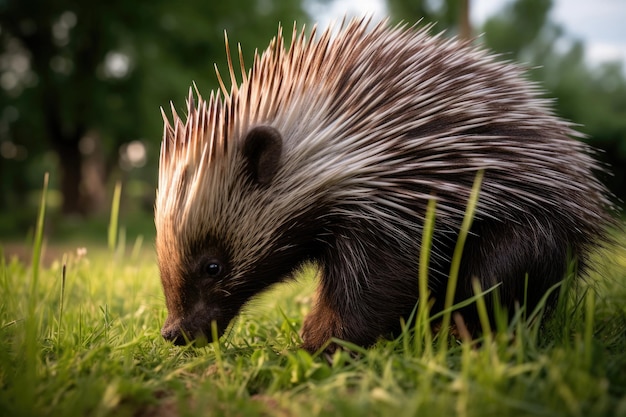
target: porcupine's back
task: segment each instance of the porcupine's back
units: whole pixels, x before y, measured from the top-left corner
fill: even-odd
[[[405,239],[414,242],[419,232],[426,203],[434,195],[438,201],[437,216],[442,238],[456,235],[477,170],[486,170],[476,218],[494,223],[524,224],[517,236],[508,236],[504,239],[554,240],[584,263],[589,245],[595,244],[610,219],[606,209],[611,206],[605,188],[593,175],[601,169],[590,155],[590,149],[576,138],[583,136],[552,114],[549,101],[540,97],[541,93],[535,84],[528,81],[518,66],[498,60],[467,42],[428,36],[426,27],[416,34],[402,28],[388,29],[381,26],[368,33],[364,24],[352,24],[325,48],[327,36],[305,49],[303,66],[297,65],[295,74],[284,78],[300,81],[280,87],[293,92],[294,99],[285,106],[278,105],[276,114],[271,123],[281,131],[293,154],[285,157],[286,176],[291,180],[305,178],[315,184],[317,179],[324,182],[313,194],[327,194],[336,217],[363,218],[366,224],[390,241]],[[502,234],[513,231],[503,227]],[[291,165],[291,158],[301,163]],[[401,246],[413,248],[414,243]]]
[[[331,306],[342,304],[365,315],[361,304],[388,314],[369,326],[382,335],[394,319],[409,312],[415,301],[417,257],[426,203],[432,198],[437,199],[437,224],[432,252],[431,287],[436,298],[445,286],[450,257],[476,172],[485,170],[474,226],[464,253],[458,297],[470,295],[469,278],[479,277],[484,288],[501,282],[504,302],[510,304],[522,294],[524,275],[528,273],[534,299],[563,276],[568,252],[584,262],[591,244],[601,237],[608,222],[606,190],[592,175],[598,167],[569,125],[552,115],[547,102],[517,66],[500,62],[466,42],[428,36],[426,27],[416,32],[402,28],[388,29],[383,23],[369,32],[366,21],[352,21],[334,37],[326,30],[317,41],[294,35],[295,42],[285,50],[281,34],[268,48],[223,102],[213,96],[208,104],[200,98],[197,110],[191,98],[188,120],[167,124],[161,162],[157,211],[157,248],[162,247],[163,259],[201,239],[222,242],[232,266],[230,280],[221,282],[220,291],[230,294],[245,287],[244,302],[258,290],[250,276],[263,276],[263,282],[274,282],[305,258],[316,259],[322,268],[322,294]],[[252,130],[265,125],[274,132],[260,142],[280,144],[266,177],[249,176],[248,167],[264,166],[245,147]],[[372,341],[355,333],[351,339],[364,344]],[[399,305],[389,309],[388,300],[394,300]]]

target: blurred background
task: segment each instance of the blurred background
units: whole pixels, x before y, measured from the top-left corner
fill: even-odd
[[[215,1],[115,0],[88,2],[81,0],[0,0],[0,240],[25,239],[33,228],[45,171],[51,173],[46,233],[53,238],[62,239],[91,234],[105,238],[114,183],[122,182],[121,222],[128,228],[128,235],[141,234],[150,238],[154,233],[152,211],[156,186],[162,123],[159,107],[168,108],[171,100],[182,111],[189,86],[194,82],[205,97],[218,86],[213,65],[225,70],[224,31],[228,32],[233,54],[239,41],[249,66],[255,49],[263,50],[276,33],[279,21],[289,29],[293,22],[324,25],[347,16],[371,14],[376,21],[389,15],[393,22],[438,22],[434,31],[446,30],[447,35],[471,36],[506,59],[520,61],[531,67],[530,77],[542,83],[549,97],[554,97],[557,114],[580,125],[590,144],[601,150],[598,158],[611,165],[611,174],[601,178],[619,198],[626,197],[626,25],[626,0],[501,0],[241,0]]]

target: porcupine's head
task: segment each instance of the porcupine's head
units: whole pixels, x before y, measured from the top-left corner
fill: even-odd
[[[186,119],[179,117],[172,106],[173,122],[163,113],[165,124],[161,149],[157,197],[155,206],[156,248],[168,313],[162,332],[165,338],[179,344],[202,337],[211,339],[213,321],[220,335],[250,298],[289,275],[317,252],[316,243],[324,222],[317,220],[323,206],[313,199],[320,184],[305,178],[289,179],[289,175],[308,162],[300,158],[285,158],[291,151],[288,139],[308,130],[316,121],[303,115],[309,109],[305,92],[315,74],[299,74],[298,62],[306,56],[314,67],[322,56],[312,57],[304,35],[297,35],[294,27],[294,42],[286,53],[281,32],[262,56],[255,55],[254,64],[249,74],[242,69],[243,82],[237,86],[230,55],[228,61],[233,88],[228,94],[221,79],[222,93],[212,93],[208,101],[189,91]]]

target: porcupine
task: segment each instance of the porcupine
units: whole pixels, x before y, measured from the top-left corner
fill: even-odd
[[[429,27],[388,26],[385,21],[370,29],[368,19],[348,21],[335,35],[329,28],[316,38],[315,27],[308,37],[294,25],[293,38],[287,48],[281,30],[247,72],[239,51],[242,82],[237,82],[230,54],[228,58],[232,87],[229,93],[218,73],[222,92],[212,92],[208,102],[190,90],[185,121],[173,110],[173,123],[165,116],[155,214],[157,255],[168,313],[161,335],[179,345],[200,337],[211,338],[212,321],[221,335],[248,300],[275,284],[290,279],[303,263],[314,262],[320,270],[316,300],[302,327],[303,347],[313,353],[334,337],[365,346],[395,332],[414,309],[418,296],[418,258],[427,202],[437,200],[428,284],[435,311],[442,308],[452,254],[474,179],[479,171],[485,172],[472,226],[463,251],[455,301],[473,296],[471,280],[475,276],[484,290],[497,285],[499,302],[510,309],[523,299],[531,310],[550,287],[564,278],[570,254],[584,270],[591,251],[605,236],[612,206],[607,190],[593,175],[602,169],[571,124],[555,116],[538,86],[526,79],[522,67],[503,61],[469,41],[428,35]],[[479,322],[469,309],[464,319],[470,329]]]

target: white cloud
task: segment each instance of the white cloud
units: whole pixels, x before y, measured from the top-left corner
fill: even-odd
[[[356,17],[371,16],[373,21],[379,21],[385,18],[387,14],[386,6],[384,0],[336,0],[329,2],[319,3],[314,1],[309,3],[309,12],[314,16],[319,28],[323,29],[332,23],[339,24],[344,16],[351,17]]]
[[[587,61],[593,65],[610,60],[620,60],[626,64],[626,0],[596,0],[592,2],[587,0],[557,0],[552,13],[552,18],[563,26],[568,37],[584,41]]]
[[[626,62],[626,43],[621,44],[615,43],[594,42],[586,45],[586,59],[592,63],[621,60],[622,62]]]

